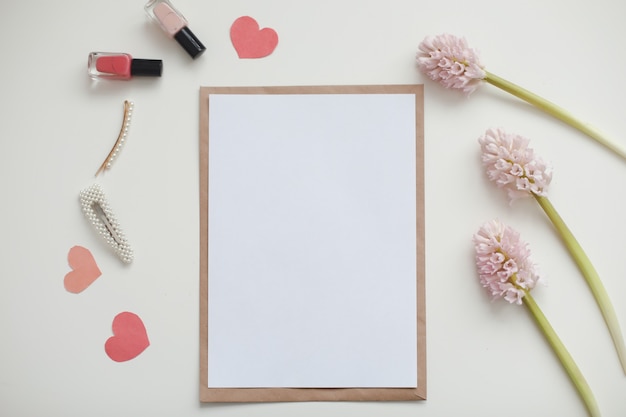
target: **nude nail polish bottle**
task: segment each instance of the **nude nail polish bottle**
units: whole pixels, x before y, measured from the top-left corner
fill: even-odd
[[[164,32],[171,38],[175,39],[193,59],[197,58],[205,51],[205,47],[189,28],[187,20],[184,17],[168,0],[150,0],[144,7],[145,11],[152,20],[159,25]]]

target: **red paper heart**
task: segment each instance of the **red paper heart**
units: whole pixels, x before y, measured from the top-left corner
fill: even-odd
[[[101,275],[101,271],[97,265],[93,256],[89,250],[80,246],[73,246],[68,253],[68,263],[72,270],[64,276],[64,285],[66,290],[72,293],[80,293],[90,285]]]
[[[121,362],[130,360],[136,357],[144,351],[150,344],[145,327],[142,321],[136,314],[129,312],[122,312],[115,317],[112,324],[112,330],[114,335],[107,340],[105,344],[105,350],[108,356],[113,360],[117,362]]]
[[[234,21],[231,27],[230,32],[231,40],[239,58],[261,58],[270,55],[274,50],[278,43],[278,35],[272,28],[264,28],[260,30],[259,26],[256,20],[248,16],[242,16]]]

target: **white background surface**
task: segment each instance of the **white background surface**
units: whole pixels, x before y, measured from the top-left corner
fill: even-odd
[[[509,206],[504,193],[488,184],[480,166],[476,138],[491,126],[501,126],[532,138],[534,148],[556,168],[549,197],[589,254],[611,295],[623,329],[626,324],[626,289],[624,256],[626,163],[567,127],[486,84],[468,99],[434,85],[415,70],[413,59],[418,43],[427,35],[446,31],[465,36],[481,51],[487,69],[555,101],[598,126],[626,146],[624,107],[626,57],[623,53],[625,4],[615,0],[576,3],[532,0],[521,3],[490,0],[434,2],[406,1],[180,1],[176,3],[208,50],[195,62],[143,15],[143,1],[4,1],[2,7],[0,86],[0,176],[2,183],[0,273],[0,414],[8,416],[354,416],[586,416],[583,405],[557,360],[523,308],[491,302],[477,283],[470,237],[484,221],[498,217],[519,230],[530,245],[549,286],[536,288],[535,298],[587,377],[605,417],[626,415],[626,380],[592,297],[539,207],[531,200]],[[417,403],[324,403],[200,405],[198,399],[198,90],[201,85],[232,86],[425,83],[428,401]],[[124,99],[136,102],[129,140],[112,170],[99,179],[137,255],[132,267],[126,267],[108,251],[82,218],[77,193],[94,182],[93,175],[117,136]],[[162,58],[165,66],[162,79],[93,83],[86,75],[87,54],[92,51],[125,51],[139,58]],[[131,362],[114,363],[103,350],[114,315],[126,310],[139,314],[147,327],[152,346]],[[230,23],[245,14],[278,31],[281,42],[273,55],[261,60],[239,60],[228,38]],[[70,294],[63,289],[67,251],[76,244],[93,251],[104,275],[82,294]]]

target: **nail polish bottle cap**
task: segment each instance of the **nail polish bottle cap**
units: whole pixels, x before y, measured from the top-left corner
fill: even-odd
[[[148,59],[132,59],[131,66],[131,75],[136,76],[162,76],[162,68],[163,67],[162,60]]]
[[[191,57],[195,59],[199,56],[204,52],[206,48],[201,42],[193,33],[188,27],[184,27],[173,36],[179,44],[184,48]]]

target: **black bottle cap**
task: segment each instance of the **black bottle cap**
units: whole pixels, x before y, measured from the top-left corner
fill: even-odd
[[[205,46],[201,42],[193,33],[188,27],[184,27],[173,36],[179,44],[185,49],[190,56],[194,59],[201,55],[205,50]]]
[[[163,65],[162,60],[146,59],[132,59],[131,66],[131,76],[162,76],[162,71]]]

